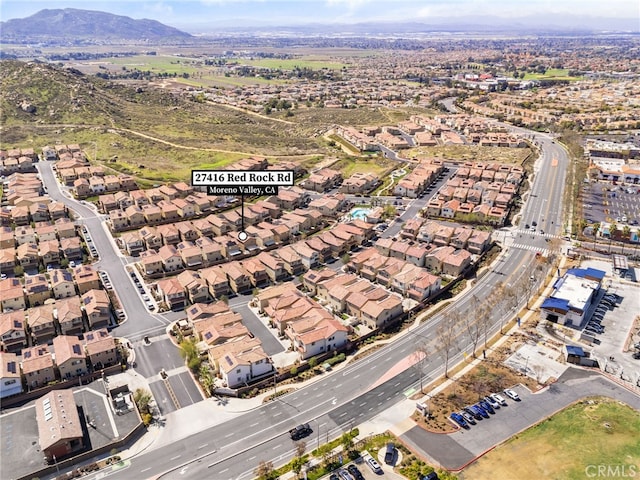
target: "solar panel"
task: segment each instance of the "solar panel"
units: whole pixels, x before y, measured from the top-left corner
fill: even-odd
[[[27,359],[31,357],[31,351],[27,351],[23,353],[23,357],[26,359]]]
[[[227,355],[224,357],[229,366],[232,366],[233,364],[233,363],[229,356]]]
[[[204,334],[205,338],[206,340],[207,338],[207,340],[211,338],[213,336],[211,332],[208,332]]]
[[[75,344],[72,346],[73,352],[77,355],[81,355],[81,349],[79,344]]]
[[[10,362],[8,362],[7,368],[9,372],[15,374],[16,372],[16,362],[12,361]]]
[[[14,328],[20,329],[22,328],[22,324],[18,320],[14,320],[13,323]]]

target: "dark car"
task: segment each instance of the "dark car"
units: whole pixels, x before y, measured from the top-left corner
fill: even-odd
[[[308,423],[306,424],[302,424],[290,430],[289,432],[291,439],[295,440],[299,440],[301,438],[305,437],[310,434],[312,430]]]
[[[478,404],[474,404],[472,408],[477,409],[484,419],[485,418],[489,418],[489,411],[484,409],[479,403]]]
[[[388,442],[386,446],[386,450],[384,459],[385,463],[389,465],[393,465],[396,454],[396,450],[395,446],[392,442]]]
[[[470,428],[468,424],[460,414],[454,412],[450,414],[450,418],[457,424],[461,427],[465,429],[469,429]]]
[[[481,407],[491,414],[495,414],[495,410],[493,408],[489,403],[484,400],[481,400],[478,402]]]
[[[439,480],[439,478],[436,472],[434,471],[433,471],[428,474],[420,478],[420,480]]]
[[[463,410],[468,414],[472,416],[476,420],[482,420],[483,417],[482,416],[479,411],[474,410],[472,407],[465,407]]]
[[[340,480],[337,474],[336,473],[332,473],[329,478],[329,480]]]
[[[358,468],[354,464],[350,464],[347,468],[347,469],[352,476],[357,480],[364,480],[364,476],[363,475]]]

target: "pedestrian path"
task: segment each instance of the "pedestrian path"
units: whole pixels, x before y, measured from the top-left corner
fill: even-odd
[[[511,248],[515,248],[523,250],[527,250],[536,252],[540,252],[544,257],[549,256],[550,252],[550,250],[545,248],[540,248],[532,245],[516,243],[514,243],[508,246]]]

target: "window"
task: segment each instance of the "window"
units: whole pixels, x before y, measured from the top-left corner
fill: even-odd
[[[5,381],[4,384],[5,385],[9,385],[14,384],[16,383],[16,379],[12,379],[12,380]]]
[[[236,372],[236,373],[240,373],[241,371],[241,369],[237,369]]]

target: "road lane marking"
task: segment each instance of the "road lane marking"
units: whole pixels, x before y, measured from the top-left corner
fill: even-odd
[[[181,455],[179,455],[172,457],[170,460],[172,461],[177,459],[181,457]]]
[[[347,415],[348,412],[344,412],[340,415],[338,416],[341,417],[345,417],[343,416]]]
[[[151,469],[151,467],[147,467],[149,468],[146,468],[142,470],[141,469],[141,473],[145,472]]]
[[[271,448],[274,450],[279,448],[283,445],[281,444],[279,444],[277,445]]]
[[[255,423],[250,425],[250,427],[254,427],[258,425],[260,423],[257,422]]]
[[[204,444],[200,446],[197,448],[198,450],[204,448],[206,448],[208,446],[208,442],[207,444]]]

